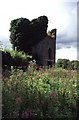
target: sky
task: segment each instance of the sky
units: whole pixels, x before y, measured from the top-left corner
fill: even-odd
[[[2,47],[7,46],[7,48],[11,49],[11,44],[9,40],[10,32],[9,33],[10,25],[11,20],[22,17],[31,20],[40,16],[45,15],[47,16],[49,21],[48,22],[48,26],[47,31],[51,30],[55,28],[57,29],[56,49],[56,61],[60,58],[64,59],[75,60],[77,59],[77,0],[69,0],[71,1],[65,0],[5,0],[1,0],[0,3],[0,40],[4,46]]]

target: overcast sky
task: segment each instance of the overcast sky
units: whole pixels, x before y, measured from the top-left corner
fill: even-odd
[[[49,21],[48,26],[48,27],[47,31],[51,30],[55,28],[57,29],[56,49],[56,60],[60,58],[65,58],[71,60],[76,60],[77,58],[77,0],[73,1],[75,0],[66,1],[68,0],[63,0],[63,2],[58,2],[58,0],[1,0],[0,7],[0,40],[3,44],[4,45],[2,46],[7,45],[7,48],[11,48],[11,45],[9,41],[9,37],[10,33],[9,34],[10,24],[11,20],[22,17],[26,18],[30,20],[31,20],[40,16],[45,15],[47,16]]]

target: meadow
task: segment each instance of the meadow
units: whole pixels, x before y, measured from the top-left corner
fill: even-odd
[[[76,120],[77,118],[78,107],[77,105],[79,101],[78,100],[79,95],[78,94],[78,71],[74,70],[68,70],[58,67],[60,68],[53,66],[52,68],[44,67],[38,67],[36,64],[36,62],[30,61],[30,62],[27,69],[26,70],[18,69],[19,68],[14,69],[12,65],[11,67],[11,71],[6,68],[2,73],[2,114],[2,118],[15,118],[22,119],[20,118],[29,119],[29,118],[33,119],[35,118],[40,119],[42,118],[46,120],[46,119],[50,118],[54,120],[60,120],[58,119],[65,120]]]

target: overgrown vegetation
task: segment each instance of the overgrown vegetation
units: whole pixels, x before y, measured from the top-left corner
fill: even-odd
[[[15,47],[15,50],[11,49],[13,50],[5,49],[2,51],[3,62],[2,63],[3,69],[6,65],[9,69],[11,66],[18,66],[16,67],[23,66],[21,67],[26,66],[26,69],[28,65],[30,61],[30,60],[34,60],[32,58],[32,56],[28,55],[26,55],[24,51],[17,51],[17,47]],[[79,70],[79,61],[75,60],[71,61],[67,59],[58,59],[55,65],[56,67],[60,67],[65,69],[74,70]]]
[[[43,67],[37,66],[36,61],[32,59],[32,56],[29,56],[24,53],[28,53],[28,51],[32,49],[30,48],[45,37],[47,28],[48,20],[47,16],[42,16],[37,19],[30,21],[29,20],[25,18],[21,18],[11,21],[11,25],[10,32],[11,32],[10,36],[10,40],[13,46],[13,50],[3,50],[2,53],[2,68],[3,66],[2,75],[2,105],[1,103],[2,109],[2,119],[10,119],[15,118],[19,119],[24,118],[30,118],[34,119],[35,118],[39,119],[42,118],[45,120],[49,118],[56,120],[60,119],[63,120],[76,120],[78,118],[79,106],[79,78],[79,74],[77,74],[79,69],[79,61],[70,61],[66,59],[59,59],[54,67]],[[25,69],[24,71],[24,67],[25,65]]]
[[[12,20],[10,24],[10,41],[13,47],[14,50],[16,46],[17,48],[17,49],[21,51],[25,51],[27,54],[30,50],[31,52],[31,47],[35,45],[44,38],[45,38],[45,37],[47,34],[48,20],[47,16],[41,16],[36,19],[31,20],[31,21],[25,18],[20,18]]]
[[[11,67],[12,66],[17,67],[21,67],[25,66],[27,68],[28,65],[30,60],[32,60],[32,56],[27,55],[22,51],[17,51],[17,47],[16,46],[14,51],[13,49],[11,50],[7,49],[9,50],[5,49],[3,50],[2,53],[2,66],[3,68],[7,67],[5,68],[10,69]]]
[[[61,67],[65,69],[74,70],[79,70],[79,61],[75,60],[71,61],[67,59],[58,59],[56,65],[57,67]]]
[[[50,118],[55,119],[53,120],[60,119],[75,120],[77,117],[77,101],[78,97],[77,80],[77,72],[75,71],[72,72],[71,70],[68,71],[64,69],[60,68],[53,68],[53,67],[49,69],[45,68],[41,68],[37,69],[37,67],[36,63],[31,61],[26,71],[24,73],[23,70],[15,69],[14,70],[12,66],[11,68],[11,72],[6,69],[3,73],[2,86],[2,110],[3,108],[2,112],[3,118],[34,118],[32,119],[36,118],[40,119],[41,118],[47,119],[45,118]]]
[[[2,56],[6,58],[3,58],[4,63],[5,62],[4,65],[8,65],[5,69],[3,68],[2,76],[3,74],[2,81],[2,115],[4,119],[11,118],[19,118],[17,119],[24,118],[32,118],[32,119],[36,118],[40,119],[41,118],[45,119],[48,118],[55,119],[53,120],[60,119],[74,120],[78,117],[79,101],[78,102],[79,96],[78,77],[79,77],[76,70],[77,68],[75,70],[68,69],[68,65],[70,61],[65,59],[58,60],[55,67],[52,66],[52,68],[44,67],[38,67],[35,61],[30,58],[30,56],[25,56],[27,55],[23,52],[18,52],[16,48],[14,49],[16,50],[4,50],[3,55],[4,53],[6,54]],[[14,67],[15,66],[26,65],[28,64],[27,69],[25,69],[25,71],[16,68],[15,70]],[[8,66],[11,68],[9,71]],[[6,62],[4,60],[6,59]]]

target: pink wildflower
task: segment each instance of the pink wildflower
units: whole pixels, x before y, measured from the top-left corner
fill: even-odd
[[[41,77],[43,75],[40,74],[39,76]]]
[[[64,82],[64,85],[66,85],[66,82]]]
[[[13,82],[16,80],[12,79],[12,83]]]
[[[50,95],[52,99],[55,95],[53,93],[50,94]]]
[[[21,83],[21,81],[18,81],[18,83]]]
[[[22,76],[21,72],[20,74],[19,72],[19,77]]]
[[[1,104],[1,108],[2,107],[5,105]]]
[[[40,83],[37,84],[40,85]]]
[[[25,116],[26,119],[29,115],[27,112],[25,112],[21,115],[24,116]]]
[[[8,69],[6,69],[5,72],[8,72]]]
[[[22,102],[21,97],[18,97],[17,101],[21,102],[21,100]]]
[[[24,113],[21,115],[24,116]]]
[[[32,112],[29,114],[32,116],[35,114]]]
[[[0,77],[2,77],[2,74],[0,74]]]
[[[25,113],[27,118],[29,115],[26,111]]]

